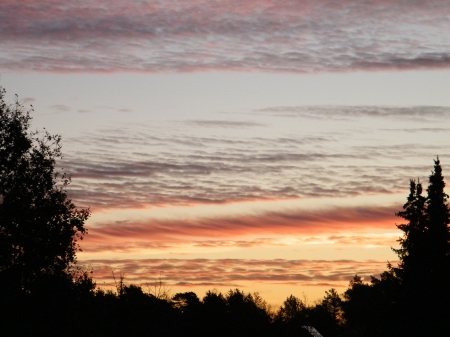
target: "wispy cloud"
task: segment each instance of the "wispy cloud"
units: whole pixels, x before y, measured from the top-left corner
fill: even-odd
[[[265,126],[265,124],[261,123],[254,122],[248,121],[241,121],[219,120],[188,120],[190,121],[185,121],[185,124],[196,126],[205,127],[228,128],[241,128],[256,127]]]
[[[137,252],[148,249],[164,250],[182,247],[194,247],[213,248],[236,247],[244,248],[268,246],[286,246],[310,244],[367,246],[372,245],[388,246],[395,243],[395,239],[391,236],[379,236],[378,231],[395,229],[394,224],[396,220],[395,213],[402,206],[395,205],[380,207],[347,207],[312,210],[285,210],[277,212],[266,212],[254,215],[242,214],[231,216],[199,217],[192,219],[149,219],[138,221],[96,223],[92,228],[84,243],[83,248],[86,252]],[[290,238],[287,242],[285,236]],[[368,231],[373,233],[366,235]]]
[[[60,104],[56,105],[53,105],[48,108],[54,111],[59,113],[71,111],[71,108],[68,106]]]
[[[448,133],[450,132],[450,128],[441,128],[435,127],[437,128],[405,128],[401,129],[391,128],[380,129],[383,131],[398,132],[417,133]]]
[[[33,1],[18,1],[6,0],[0,3],[0,68],[10,70],[69,71],[98,72],[126,71],[141,72],[227,70],[249,71],[294,72],[308,73],[333,71],[441,68],[450,66],[449,41],[447,36],[450,4],[445,0],[416,1],[412,0],[396,0],[388,1],[374,0],[361,2],[349,1],[330,2],[325,0],[308,1],[226,0],[218,2],[200,0],[188,1],[130,1],[114,0],[106,2],[83,0],[69,3],[55,0]]]
[[[112,228],[105,236],[101,229],[98,233],[96,228],[91,228],[90,234],[86,237],[82,247],[84,253],[91,254],[101,253],[114,254],[142,253],[150,251],[162,253],[178,252],[183,255],[195,249],[211,250],[232,249],[265,248],[286,248],[315,246],[323,249],[333,247],[335,249],[384,247],[388,252],[390,247],[397,247],[398,235],[392,234],[350,235],[346,226],[342,223],[341,228],[335,225],[330,227],[330,231],[338,233],[346,233],[345,235],[311,236],[315,232],[307,229],[300,229],[292,227],[291,233],[284,231],[285,237],[274,237],[251,239],[240,238],[207,239],[194,239],[186,234],[184,237],[172,238],[170,230],[163,236],[150,237],[142,228],[135,228],[136,236],[130,236],[129,229],[124,230],[128,235],[124,238],[120,238],[121,228]],[[378,226],[363,224],[356,229],[350,228],[356,232],[367,230],[392,230],[394,227],[393,222]],[[250,230],[247,235],[259,232]],[[129,228],[137,224],[128,224]],[[216,236],[224,236],[222,232]],[[236,231],[236,235],[243,234]],[[148,227],[154,224],[149,222]],[[271,232],[276,232],[274,227]],[[205,234],[196,232],[197,235]],[[227,235],[233,235],[229,231]]]
[[[172,122],[140,126],[123,124],[118,128],[107,128],[66,140],[69,150],[60,165],[73,176],[73,182],[69,190],[70,196],[81,205],[90,205],[95,211],[104,208],[138,208],[161,205],[219,204],[245,201],[270,200],[315,197],[343,197],[404,192],[408,186],[408,179],[419,176],[427,176],[434,156],[440,154],[444,168],[450,154],[444,132],[435,132],[450,116],[449,108],[387,108],[343,107],[339,110],[316,108],[305,108],[304,118],[322,116],[324,122],[310,121],[306,124],[286,132],[275,129],[269,134],[236,133],[232,131],[237,127],[252,128],[260,123],[251,120],[243,122],[230,123],[219,120],[203,120]],[[382,122],[388,118],[396,119],[412,130],[423,128],[423,119],[427,119],[429,127],[420,134],[433,132],[433,137],[398,137],[388,141],[374,118]],[[334,117],[352,119],[344,123],[326,122]],[[199,128],[186,128],[184,123],[195,123]],[[278,109],[268,109],[267,113],[278,114]]]
[[[94,269],[94,276],[98,283],[106,282],[113,285],[112,271],[119,272],[125,275],[125,280],[131,283],[136,283],[144,285],[151,285],[160,277],[163,282],[168,285],[195,286],[239,286],[246,282],[285,283],[313,286],[322,286],[326,284],[330,286],[346,286],[355,273],[368,279],[370,275],[378,275],[386,269],[386,261],[325,260],[288,260],[284,259],[262,260],[240,259],[221,259],[217,260],[207,259],[143,259],[135,260],[131,259],[117,260],[86,260],[82,263],[90,264]]]
[[[444,106],[355,106],[281,106],[277,107],[271,107],[253,110],[253,113],[271,115],[285,117],[297,117],[319,119],[347,120],[351,119],[370,118],[396,119],[404,121],[413,120],[450,120],[450,107]]]
[[[34,98],[30,97],[26,97],[20,100],[20,101],[24,103],[25,104],[30,104],[35,102],[37,100]]]

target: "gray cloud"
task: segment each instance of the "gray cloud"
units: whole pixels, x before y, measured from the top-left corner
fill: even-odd
[[[217,120],[190,120],[185,122],[186,124],[191,125],[203,127],[229,128],[244,128],[253,127],[266,126],[264,125],[266,124],[247,121],[237,121]]]
[[[400,119],[404,121],[409,119],[418,120],[446,120],[450,119],[450,107],[442,106],[280,106],[278,107],[271,107],[253,110],[253,113],[287,117],[297,117],[319,119],[324,119],[343,120],[363,118],[367,117],[374,118],[385,118]]]
[[[21,102],[24,102],[22,103],[27,104],[32,103],[36,101],[36,99],[31,97],[26,97],[22,99],[21,98]]]
[[[450,4],[445,0],[431,0],[425,1],[403,0],[386,1],[374,0],[361,2],[345,1],[334,3],[325,0],[294,2],[284,1],[280,2],[251,0],[247,1],[224,0],[219,3],[200,0],[186,2],[172,1],[134,1],[125,3],[121,0],[112,0],[105,6],[102,2],[85,0],[74,2],[69,6],[64,2],[47,0],[23,3],[6,0],[0,4],[0,30],[2,37],[0,44],[0,67],[7,70],[74,71],[94,71],[101,72],[124,71],[159,72],[163,71],[248,70],[313,73],[327,71],[373,70],[441,68],[450,66],[450,43],[447,36]]]
[[[411,128],[397,129],[393,128],[387,129],[381,129],[382,131],[399,132],[416,133],[420,133],[424,132],[429,133],[450,133],[450,128],[440,128],[436,127],[434,128]]]
[[[211,132],[207,126],[200,134],[198,128],[182,128],[179,123],[167,122],[152,125],[128,126],[122,123],[121,128],[107,128],[64,140],[66,157],[59,164],[74,178],[69,190],[69,195],[83,206],[90,206],[94,209],[109,207],[132,208],[163,204],[184,205],[199,203],[222,203],[259,200],[317,197],[343,197],[404,192],[408,187],[408,179],[420,176],[425,182],[432,166],[432,158],[440,154],[445,171],[450,154],[445,130],[434,132],[449,115],[448,108],[371,108],[361,107],[362,112],[357,113],[357,107],[341,108],[336,114],[358,121],[370,117],[364,124],[338,123],[332,122],[325,128],[323,122],[309,121],[307,126],[294,133],[272,132],[266,136],[224,130],[220,136],[207,134]],[[422,127],[422,120],[416,116],[427,118],[429,128],[416,135],[410,132],[402,132],[403,137],[386,138],[387,132],[379,132],[379,124],[372,118],[383,120],[390,117],[414,130]],[[317,114],[327,116],[336,113],[333,109],[306,108],[306,116]]]
[[[59,113],[63,112],[67,112],[71,110],[71,108],[65,105],[59,104],[57,105],[55,105],[49,106],[49,108]]]

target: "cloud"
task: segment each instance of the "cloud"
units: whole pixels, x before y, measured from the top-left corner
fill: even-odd
[[[418,109],[407,107],[363,107],[360,112],[357,107],[340,107],[336,111],[333,107],[295,108],[293,113],[308,118],[322,117],[324,122],[314,120],[294,126],[290,131],[277,131],[256,135],[245,132],[235,132],[227,126],[219,134],[215,132],[210,134],[212,126],[223,128],[222,122],[209,124],[200,133],[199,128],[180,127],[180,122],[158,122],[148,125],[121,124],[120,128],[112,127],[84,133],[76,137],[64,139],[65,156],[59,164],[74,178],[68,190],[70,196],[80,206],[89,206],[95,211],[107,208],[145,208],[154,206],[235,203],[244,201],[273,200],[300,198],[333,198],[400,193],[407,193],[410,178],[417,177],[426,178],[432,165],[432,158],[439,153],[446,173],[446,158],[450,157],[445,132],[433,132],[437,128],[442,129],[442,123],[450,117],[450,109],[441,107],[422,107]],[[380,132],[380,124],[387,119],[393,119],[393,126],[432,132],[433,137],[410,137],[406,135],[387,141],[385,132]],[[345,119],[346,123],[326,122],[337,117]],[[278,114],[280,109],[271,108],[263,113]],[[427,128],[423,129],[423,119],[428,121]]]
[[[333,249],[342,249],[350,247],[366,248],[371,247],[383,247],[387,249],[398,246],[396,234],[382,235],[378,234],[364,235],[352,235],[345,231],[346,227],[342,224],[341,228],[330,226],[330,231],[340,233],[345,232],[345,235],[334,235],[326,236],[322,235],[310,236],[318,233],[309,230],[293,229],[291,234],[283,233],[289,237],[274,237],[251,239],[229,237],[221,239],[197,239],[187,236],[174,238],[169,235],[152,237],[143,230],[135,232],[143,235],[128,236],[123,239],[119,239],[120,229],[115,232],[116,235],[97,233],[95,227],[91,228],[90,234],[85,239],[82,246],[83,252],[90,254],[95,253],[121,254],[138,253],[145,251],[172,252],[176,251],[180,253],[195,249],[231,249],[266,248],[289,248],[312,245],[323,247],[333,247]],[[366,224],[359,227],[357,231],[362,231],[370,229],[380,230],[380,228],[387,229],[388,226],[370,226]],[[390,229],[395,228],[392,221]],[[250,235],[253,231],[249,231],[246,235]],[[153,224],[149,221],[148,228]],[[218,233],[218,238],[224,234]]]
[[[397,132],[417,133],[437,133],[439,132],[448,133],[450,132],[450,128],[408,128],[400,129],[391,128],[387,129],[381,129],[382,131]]]
[[[36,101],[36,99],[31,97],[26,97],[22,99],[21,98],[21,102],[24,102],[22,103],[27,104],[32,103]]]
[[[330,2],[326,0],[306,1],[224,0],[219,3],[201,0],[185,1],[134,1],[112,0],[107,2],[83,0],[69,3],[53,0],[15,2],[6,0],[0,4],[0,29],[2,36],[0,43],[0,65],[1,69],[70,72],[114,72],[118,71],[147,72],[174,72],[221,70],[313,73],[328,71],[336,71],[449,68],[450,64],[448,32],[449,4],[446,0],[416,1],[412,0],[372,1],[359,2],[351,1]]]
[[[445,120],[450,119],[450,107],[444,106],[331,106],[284,106],[263,108],[254,110],[253,113],[287,117],[299,117],[313,119],[329,119],[346,121],[350,119],[372,118],[393,119],[401,119],[402,121],[411,120]]]
[[[58,113],[67,112],[71,110],[71,108],[65,105],[60,104],[58,105],[53,105],[48,107],[53,110]]]
[[[108,106],[99,106],[97,107],[102,109],[109,110],[113,110],[119,112],[126,113],[131,112],[134,110],[127,108],[120,108]]]
[[[93,266],[94,272],[94,279],[100,284],[104,282],[108,284],[113,284],[112,272],[124,274],[126,282],[150,286],[161,280],[165,286],[177,285],[182,286],[222,286],[233,287],[240,286],[246,282],[252,282],[253,287],[256,282],[276,284],[281,283],[314,286],[322,286],[326,284],[330,286],[346,286],[355,274],[362,276],[365,280],[369,280],[370,275],[377,276],[386,269],[387,261],[380,261],[368,260],[364,261],[346,260],[290,260],[282,259],[262,260],[240,259],[188,259],[184,260],[178,259],[135,259],[112,260],[85,260],[80,262]]]
[[[190,120],[185,122],[186,124],[196,126],[205,127],[228,128],[243,128],[254,127],[265,126],[265,124],[261,123],[251,122],[247,121],[235,121],[215,120]]]
[[[396,243],[392,236],[379,236],[378,231],[394,230],[397,218],[393,215],[402,208],[399,204],[394,206],[364,207],[347,207],[313,210],[285,210],[277,212],[267,212],[252,215],[244,214],[229,216],[202,217],[187,219],[150,219],[120,223],[109,222],[97,223],[91,227],[83,245],[84,252],[137,252],[147,249],[170,250],[176,247],[193,247],[212,248],[235,247],[246,248],[262,246],[286,246],[310,244],[367,246],[372,245],[388,246]],[[254,240],[250,237],[260,237]],[[289,240],[284,239],[287,234]],[[366,232],[372,232],[369,236]]]

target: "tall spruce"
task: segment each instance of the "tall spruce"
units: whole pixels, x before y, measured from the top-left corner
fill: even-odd
[[[427,258],[430,264],[429,269],[433,277],[441,279],[446,278],[450,282],[448,267],[448,261],[450,257],[450,232],[449,228],[450,220],[450,209],[447,201],[449,196],[444,192],[445,184],[442,174],[442,169],[440,165],[439,156],[435,161],[434,171],[429,178],[429,185],[427,190],[428,194],[426,203],[427,205],[427,215],[426,238],[428,246]]]
[[[410,180],[410,193],[405,204],[403,206],[404,210],[395,214],[409,222],[396,226],[405,234],[398,241],[400,244],[401,248],[392,250],[399,256],[400,262],[398,268],[393,268],[396,274],[402,281],[407,283],[411,280],[417,280],[420,276],[425,267],[426,262],[424,258],[426,256],[427,244],[425,238],[426,223],[427,219],[426,210],[426,198],[422,196],[423,189],[419,179],[417,183],[413,180]]]
[[[397,319],[401,328],[401,336],[449,335],[450,331],[450,291],[449,287],[450,281],[450,209],[447,202],[448,196],[445,192],[445,184],[439,157],[434,160],[434,169],[429,177],[429,184],[426,197],[422,197],[422,187],[420,182],[410,181],[410,193],[402,211],[395,214],[408,222],[397,226],[403,233],[403,237],[399,239],[400,248],[393,250],[398,254],[400,261],[398,267],[391,269],[400,286],[393,299],[398,315]]]
[[[397,226],[403,233],[403,237],[399,239],[400,249],[392,249],[398,254],[400,261],[399,267],[393,269],[404,284],[414,283],[419,286],[424,286],[432,280],[439,283],[445,279],[450,280],[449,270],[450,248],[450,209],[447,203],[448,197],[444,190],[445,184],[439,157],[435,161],[434,169],[429,177],[429,185],[427,189],[427,197],[422,196],[423,189],[420,181],[410,180],[410,193],[402,211],[395,214],[409,222]]]

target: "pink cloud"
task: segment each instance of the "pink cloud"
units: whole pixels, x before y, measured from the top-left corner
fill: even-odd
[[[144,1],[126,2],[122,0],[100,1],[74,1],[70,3],[52,0],[19,2],[8,0],[0,3],[0,30],[2,34],[0,45],[0,67],[7,69],[71,72],[114,72],[119,71],[142,72],[230,70],[242,71],[311,72],[391,69],[414,69],[450,67],[449,42],[447,38],[449,3],[445,0],[414,1],[406,0],[356,2],[352,1],[329,2],[324,0],[312,1],[244,1],[226,0],[218,2],[206,1]]]
[[[386,261],[323,260],[287,260],[283,259],[263,260],[231,259],[193,259],[189,260],[173,259],[142,259],[138,260],[124,259],[122,260],[86,260],[81,262],[92,266],[94,273],[94,279],[100,284],[113,285],[113,279],[112,272],[124,275],[127,282],[145,285],[151,285],[160,279],[167,286],[176,285],[189,287],[196,286],[239,286],[247,282],[259,282],[275,284],[292,284],[312,286],[346,286],[352,277],[357,274],[368,280],[370,275],[377,276],[386,269]]]
[[[91,227],[81,247],[87,252],[119,252],[123,253],[136,252],[146,249],[170,250],[188,244],[198,248],[238,247],[243,248],[267,246],[278,246],[287,245],[281,240],[275,238],[283,235],[298,236],[297,244],[307,244],[311,242],[342,245],[374,245],[387,246],[396,244],[392,237],[380,237],[360,234],[376,231],[395,229],[396,218],[394,214],[398,209],[398,205],[387,207],[360,207],[336,208],[328,210],[314,211],[305,210],[278,212],[271,212],[255,215],[248,215],[225,217],[167,220],[148,220],[140,222],[129,222],[105,223]],[[249,238],[257,236],[259,239]]]

